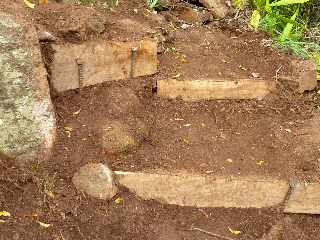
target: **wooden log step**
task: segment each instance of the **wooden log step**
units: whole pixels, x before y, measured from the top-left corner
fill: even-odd
[[[251,79],[227,80],[213,79],[191,80],[185,80],[168,79],[164,80],[157,80],[157,92],[160,97],[170,98],[174,98],[181,97],[184,101],[189,101],[217,99],[262,99],[276,88],[275,83],[270,81]]]
[[[128,42],[108,42],[100,40],[98,41],[90,41],[79,44],[67,44],[61,45],[53,44],[54,58],[50,66],[51,74],[50,82],[53,89],[57,92],[62,92],[71,89],[75,89],[108,81],[124,79],[153,74],[157,72],[157,42],[153,40],[147,40]]]

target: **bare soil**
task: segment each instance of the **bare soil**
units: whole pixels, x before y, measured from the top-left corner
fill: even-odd
[[[271,176],[286,179],[299,178],[304,181],[319,181],[319,146],[304,137],[318,131],[318,126],[310,123],[314,117],[318,118],[319,98],[313,93],[298,94],[294,92],[295,85],[281,80],[279,76],[291,76],[290,62],[293,57],[287,54],[280,53],[264,44],[268,36],[240,29],[231,22],[203,19],[187,22],[181,10],[192,6],[185,3],[175,3],[175,8],[156,15],[146,10],[143,1],[122,0],[114,12],[97,5],[93,8],[57,3],[41,6],[27,14],[39,30],[43,29],[53,33],[60,44],[67,42],[80,43],[87,40],[99,38],[109,40],[128,40],[146,38],[156,38],[160,41],[159,58],[159,73],[153,76],[102,84],[53,96],[58,126],[58,136],[52,158],[48,163],[34,164],[27,170],[20,170],[11,161],[0,156],[0,210],[8,210],[12,216],[8,218],[0,217],[0,240],[17,239],[219,239],[189,228],[195,227],[235,239],[257,240],[270,230],[271,226],[289,217],[291,223],[285,226],[284,239],[320,239],[320,224],[318,216],[283,215],[281,205],[271,209],[200,209],[163,205],[153,201],[143,201],[124,189],[118,194],[124,201],[119,204],[114,201],[99,201],[77,192],[70,179],[79,167],[89,162],[106,162],[113,170],[148,171],[159,169],[178,170],[217,175],[246,175]],[[260,79],[276,81],[278,90],[263,101],[249,100],[226,100],[186,103],[179,99],[172,100],[160,99],[156,94],[155,80],[171,77],[194,79],[220,77],[224,79],[253,78],[253,73],[258,73]],[[148,128],[149,135],[144,138],[140,146],[132,151],[121,154],[111,154],[103,150],[98,130],[101,122],[107,120],[123,121],[134,130],[136,121],[142,121]],[[87,24],[88,18],[97,18],[104,22],[105,30],[100,33],[88,31]],[[48,43],[42,43],[46,57],[50,56]],[[14,12],[18,0],[5,11]],[[229,229],[242,231],[239,235],[233,235]],[[128,88],[136,95],[137,99],[127,94]],[[193,26],[181,30],[183,22]],[[39,222],[51,224],[48,228],[41,227]],[[118,23],[124,19],[129,19],[133,22]],[[131,28],[135,24],[143,24],[138,28]],[[6,5],[1,3],[0,8],[5,9]]]

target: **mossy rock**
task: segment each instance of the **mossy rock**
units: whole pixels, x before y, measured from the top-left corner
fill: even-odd
[[[101,137],[102,141],[102,146],[106,153],[114,154],[121,153],[127,153],[137,148],[146,137],[150,133],[147,127],[140,119],[135,119],[133,123],[132,121],[128,124],[118,121],[107,121],[100,126]]]

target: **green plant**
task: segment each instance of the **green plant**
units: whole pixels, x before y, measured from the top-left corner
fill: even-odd
[[[313,57],[315,62],[317,66],[317,71],[318,69],[317,73],[317,77],[320,81],[320,51],[316,53],[313,55]]]
[[[148,8],[153,10],[154,9],[159,6],[159,0],[147,0],[147,4]]]
[[[279,35],[279,40],[282,41],[289,39],[292,32],[300,32],[295,30],[303,28],[304,24],[303,22],[299,22],[298,19],[300,8],[299,10],[300,5],[309,1],[310,0],[280,0],[276,1],[268,0],[253,0],[253,4],[256,9],[253,13],[251,19],[251,23],[256,30],[260,23],[260,19],[263,19],[262,26],[266,27],[266,30],[274,34]]]
[[[320,35],[319,25],[320,26],[320,0],[251,0],[251,4],[254,8],[250,20],[250,24],[255,30],[262,29],[272,34],[272,35],[275,40],[275,46],[289,51],[304,58],[313,58],[317,64],[318,69],[320,73],[320,45],[318,40]]]
[[[165,9],[169,9],[170,7],[169,1],[167,0],[146,0],[147,5],[150,10],[152,10],[161,11]]]
[[[238,10],[243,10],[247,5],[248,7],[249,2],[248,0],[232,0],[232,3],[234,7]]]

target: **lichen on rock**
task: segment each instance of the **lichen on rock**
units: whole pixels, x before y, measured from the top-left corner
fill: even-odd
[[[40,154],[41,158],[45,158],[53,143],[55,130],[55,120],[52,105],[49,94],[49,87],[45,92],[43,86],[47,85],[46,80],[45,71],[38,71],[39,65],[41,61],[40,49],[35,45],[38,39],[27,36],[28,28],[23,26],[25,22],[12,16],[0,12],[0,133],[0,153],[8,157],[21,159],[25,160],[38,159],[36,155]]]

